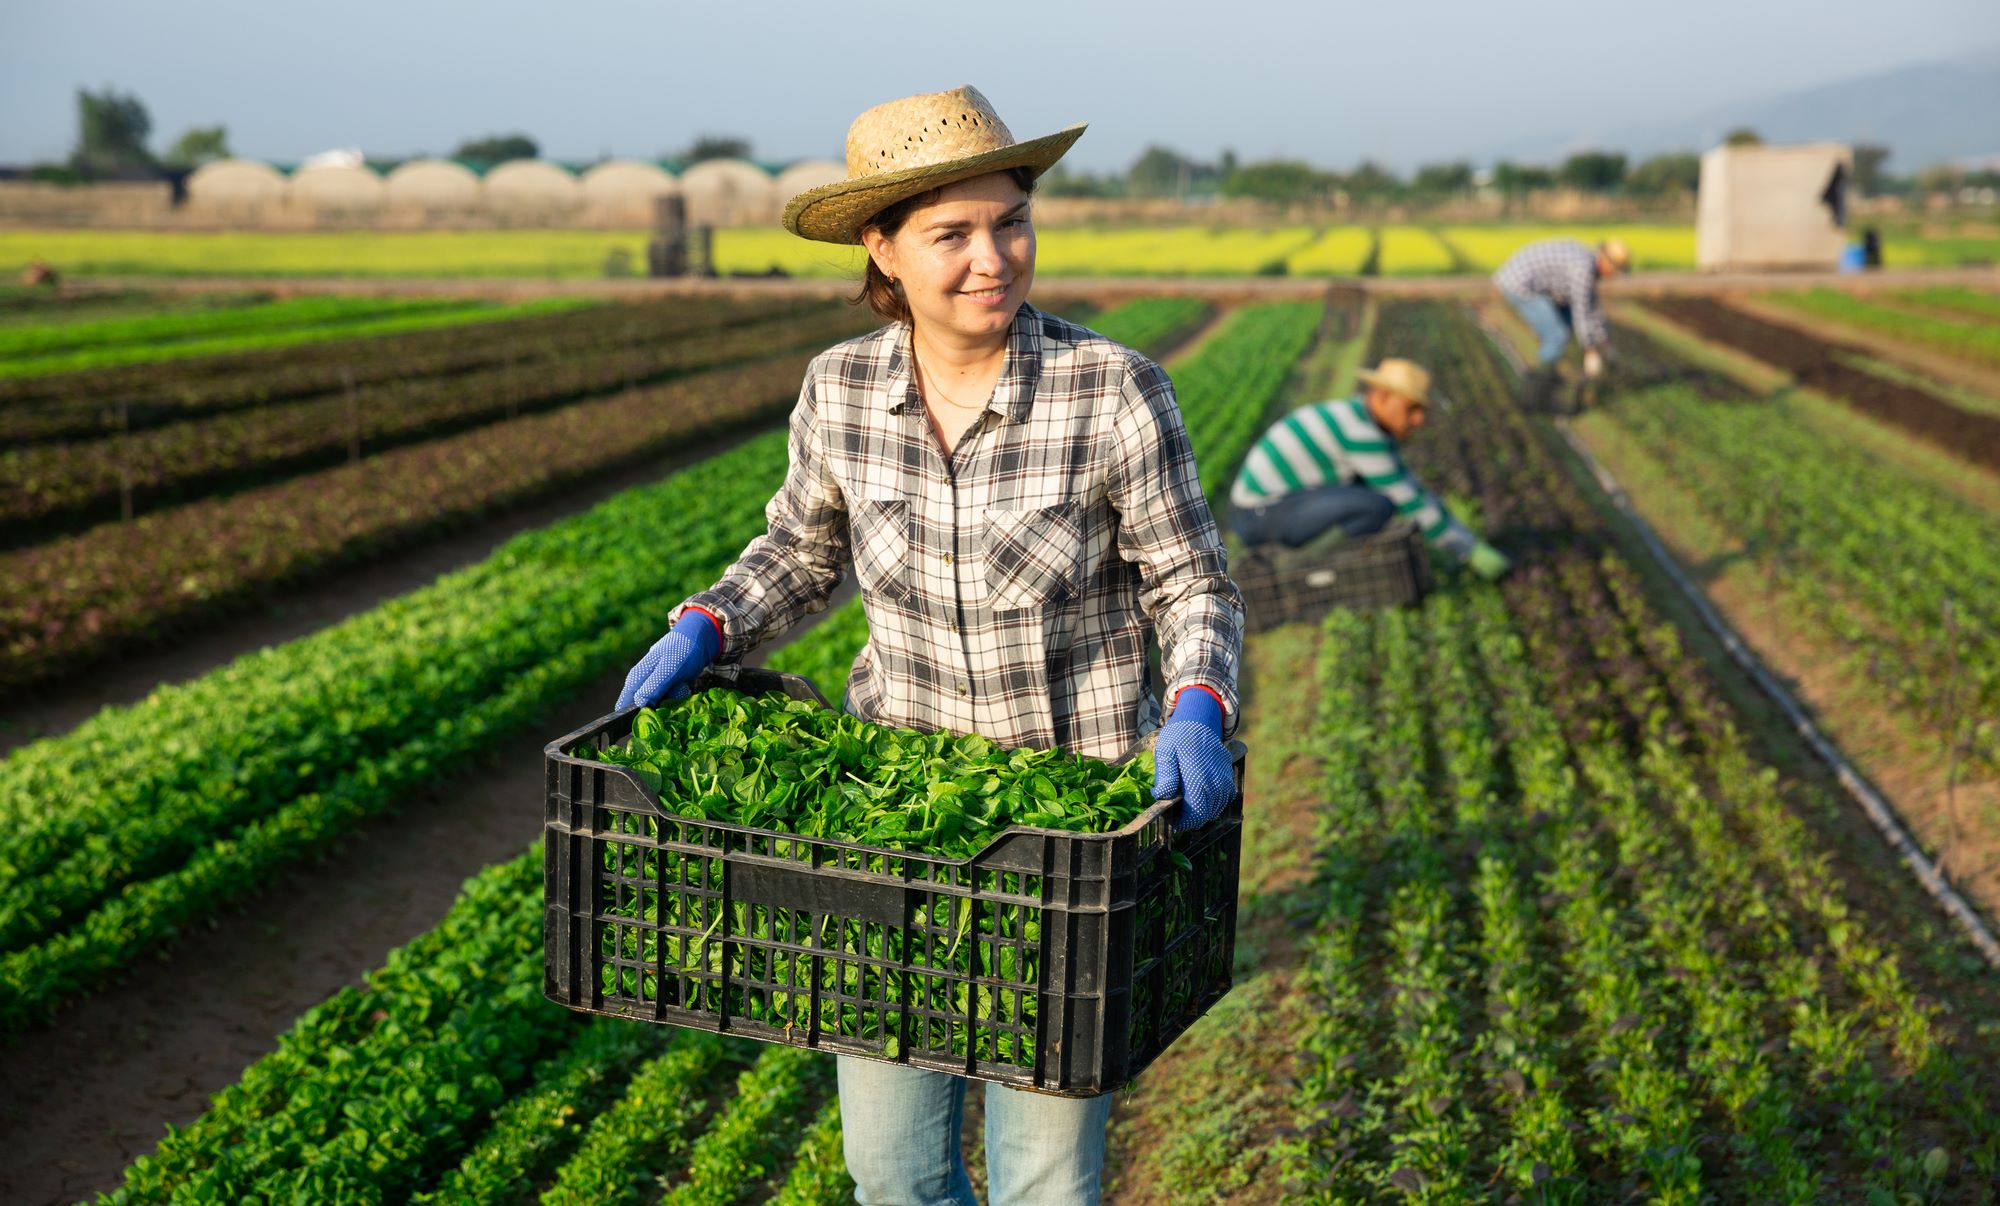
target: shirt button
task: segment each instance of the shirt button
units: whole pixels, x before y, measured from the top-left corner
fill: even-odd
[[[961,680],[958,685],[958,692],[963,696],[969,695],[969,683]]]
[[[946,552],[943,556],[943,560],[945,564],[950,565],[954,563],[954,554],[950,552]]]

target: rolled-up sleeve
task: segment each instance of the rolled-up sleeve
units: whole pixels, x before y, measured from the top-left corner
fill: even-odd
[[[1168,701],[1189,685],[1209,688],[1223,700],[1226,731],[1233,731],[1239,718],[1238,678],[1244,618],[1241,594],[1227,573],[1227,555],[1201,486],[1186,429],[1168,375],[1151,361],[1139,359],[1125,381],[1113,430],[1111,464],[1107,479],[1109,501],[1119,516],[1117,545],[1120,556],[1141,568],[1140,606],[1158,634]]]
[[[820,430],[814,384],[819,363],[810,366],[789,423],[787,478],[766,507],[767,531],[753,540],[713,588],[690,597],[674,613],[675,620],[688,606],[701,607],[722,620],[723,636],[722,662],[738,660],[771,636],[781,632],[808,613],[820,611],[843,578],[850,558],[847,504],[837,482],[827,473],[827,462],[819,443]]]
[[[1587,348],[1604,348],[1608,343],[1608,324],[1599,298],[1595,254],[1574,262],[1569,272],[1569,283],[1573,330],[1578,343]]]

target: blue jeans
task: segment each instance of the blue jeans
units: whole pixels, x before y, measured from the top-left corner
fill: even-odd
[[[1559,361],[1569,341],[1573,324],[1571,308],[1542,295],[1525,296],[1505,293],[1507,301],[1535,332],[1539,340],[1538,365],[1545,368]]]
[[[977,1206],[960,1153],[960,1133],[967,1080],[950,1074],[850,1057],[837,1057],[845,1161],[857,1184],[856,1201],[864,1206]],[[1099,1204],[1111,1094],[1082,1099],[1051,1096],[986,1084],[985,1127],[989,1202],[994,1206]]]
[[[1365,486],[1326,485],[1288,493],[1261,507],[1247,508],[1232,505],[1227,518],[1228,525],[1247,547],[1276,542],[1295,549],[1336,525],[1352,538],[1379,533],[1394,515],[1394,504],[1385,496]]]

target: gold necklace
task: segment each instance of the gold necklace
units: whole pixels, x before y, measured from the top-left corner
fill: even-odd
[[[935,383],[934,374],[918,360],[917,364],[921,380],[926,385],[926,395],[934,394],[941,400],[959,410],[968,410],[983,409],[985,404],[967,404],[958,402],[950,397]]]

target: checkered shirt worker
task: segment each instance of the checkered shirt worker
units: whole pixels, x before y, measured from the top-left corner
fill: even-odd
[[[1210,821],[1235,795],[1225,734],[1235,723],[1243,614],[1168,376],[1142,354],[1026,304],[1036,253],[1028,192],[1084,128],[1017,143],[980,93],[968,88],[893,101],[864,113],[848,131],[847,180],[800,193],[785,209],[786,228],[805,237],[868,248],[863,296],[891,325],[833,348],[812,361],[791,421],[787,478],[767,507],[767,527],[716,585],[676,609],[672,629],[629,674],[619,706],[680,697],[708,663],[735,660],[826,601],[852,564],[871,631],[849,679],[847,709],[884,725],[979,733],[1007,746],[1067,749],[1113,759],[1157,727],[1155,797],[1180,800],[1174,823],[1184,829]],[[964,1078],[888,1062],[839,1058],[845,1156],[861,1203],[976,1202],[958,1152]],[[991,1202],[1098,1202],[1110,1097],[1061,1099],[989,1084],[985,1098]],[[1148,630],[1158,637],[1168,712],[1163,716],[1146,659]]]
[[[1508,303],[1534,331],[1538,340],[1537,363],[1525,385],[1531,409],[1543,409],[1557,385],[1555,368],[1572,335],[1584,350],[1584,373],[1591,380],[1601,375],[1609,349],[1608,325],[1598,293],[1599,282],[1629,268],[1630,251],[1622,240],[1611,237],[1592,247],[1572,239],[1550,239],[1527,244],[1507,259],[1491,279]]]

